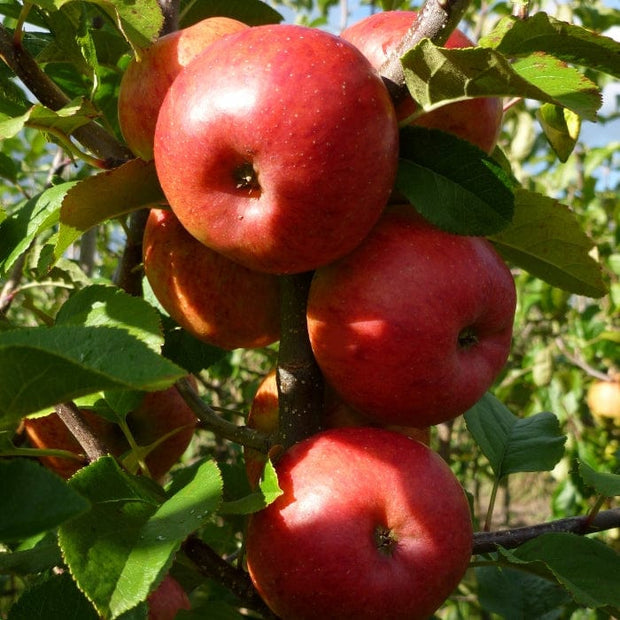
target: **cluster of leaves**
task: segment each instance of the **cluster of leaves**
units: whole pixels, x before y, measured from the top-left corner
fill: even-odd
[[[95,462],[66,483],[24,457],[34,453],[15,442],[21,417],[50,409],[57,403],[97,397],[123,417],[122,394],[166,388],[190,371],[208,379],[211,388],[244,383],[235,405],[244,411],[256,381],[238,352],[226,354],[193,340],[166,317],[148,291],[143,300],[128,296],[115,285],[115,271],[130,214],[163,199],[152,164],[133,159],[94,175],[92,166],[106,166],[106,153],[97,153],[80,138],[95,120],[114,140],[121,141],[115,109],[120,78],[129,58],[154,41],[164,20],[157,2],[39,0],[24,7],[14,0],[1,3],[0,55],[9,63],[0,65],[0,171],[4,207],[0,213],[0,284],[18,280],[8,299],[0,295],[0,431],[0,496],[9,509],[0,514],[0,585],[5,593],[0,614],[12,603],[10,619],[33,618],[45,599],[47,617],[146,618],[145,597],[169,569],[194,591],[195,617],[238,617],[241,593],[231,594],[218,583],[218,566],[208,580],[183,552],[189,536],[209,544],[219,557],[238,555],[242,544],[243,517],[278,496],[277,482],[270,468],[258,493],[247,489],[238,447],[219,448],[218,439],[201,430],[189,465],[178,468],[166,488],[125,473],[110,457]],[[403,129],[397,189],[430,221],[456,233],[487,235],[515,269],[520,297],[513,358],[494,391],[464,417],[469,445],[453,449],[454,467],[465,484],[473,480],[471,464],[483,462],[492,487],[485,519],[490,524],[498,488],[524,472],[548,472],[568,463],[554,499],[555,515],[582,514],[599,506],[595,499],[619,495],[618,476],[595,471],[617,467],[618,430],[596,428],[582,403],[590,369],[610,369],[618,336],[611,323],[620,303],[617,218],[617,186],[597,187],[596,171],[615,156],[617,144],[584,153],[578,140],[581,120],[595,120],[600,104],[601,74],[620,76],[618,44],[540,12],[525,22],[508,16],[496,22],[475,49],[445,50],[425,39],[402,59],[408,87],[424,111],[471,96],[500,96],[520,101],[507,112],[505,130],[511,134],[492,157],[447,134],[416,128]],[[610,545],[572,534],[547,534],[514,550],[504,548],[477,556],[476,569],[461,585],[462,598],[452,608],[464,614],[465,605],[510,617],[540,617],[553,610],[566,614],[581,606],[617,613],[620,607],[616,582],[620,561]],[[180,27],[212,15],[228,15],[254,25],[282,20],[277,11],[259,0],[213,0],[181,3]],[[51,80],[67,96],[60,106],[33,100],[10,66],[15,35],[41,70],[42,100]],[[72,252],[92,231],[96,231],[98,259],[86,270]],[[260,370],[273,362],[273,350],[254,352]],[[312,14],[314,2],[281,3]],[[520,153],[516,149],[526,126],[532,136]],[[336,3],[325,1],[317,6],[322,16]]]

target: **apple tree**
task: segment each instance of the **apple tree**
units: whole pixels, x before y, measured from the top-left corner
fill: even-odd
[[[557,15],[538,3],[492,4],[482,0],[362,3],[353,7],[335,1],[7,0],[0,5],[0,180],[0,617],[15,620],[81,618],[521,618],[606,618],[620,615],[620,507],[620,363],[618,359],[620,290],[618,142],[611,133],[618,114],[602,105],[602,95],[620,75],[620,44],[605,34],[620,24],[618,14],[599,1],[559,6]],[[342,12],[336,28],[327,18],[338,5]],[[604,139],[591,137],[595,122]]]

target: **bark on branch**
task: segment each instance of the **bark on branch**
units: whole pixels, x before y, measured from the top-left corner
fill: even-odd
[[[109,450],[83,417],[78,408],[73,402],[58,404],[55,408],[56,413],[83,449],[89,462],[93,462],[102,457],[111,454]]]

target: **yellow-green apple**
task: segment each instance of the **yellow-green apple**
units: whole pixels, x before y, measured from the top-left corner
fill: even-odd
[[[429,617],[449,596],[461,580],[468,566],[472,549],[472,523],[465,493],[447,464],[424,444],[396,432],[370,427],[348,427],[323,431],[291,447],[275,465],[282,495],[266,508],[250,517],[246,540],[247,565],[254,585],[267,604],[278,617],[300,620],[323,618],[366,620],[386,619],[421,620]]]
[[[146,393],[136,409],[127,414],[127,424],[137,444],[142,447],[149,446],[170,433],[174,432],[147,454],[145,462],[151,476],[159,481],[172,467],[187,448],[193,436],[197,422],[196,417],[174,386],[167,390]],[[52,413],[46,416],[34,418],[25,418],[23,422],[24,431],[31,445],[36,448],[65,450],[77,455],[83,454],[83,449],[56,413]],[[130,446],[119,426],[90,410],[80,409],[85,420],[114,456],[119,458],[130,450]],[[69,459],[58,457],[44,456],[39,459],[43,464],[63,477],[68,478],[86,464],[85,460]]]
[[[119,91],[118,104],[118,114],[121,131],[128,145],[135,155],[145,160],[153,160],[153,142],[157,118],[161,104],[169,87],[181,69],[203,50],[214,41],[226,35],[250,27],[241,22],[230,18],[222,17],[212,17],[180,30],[168,34],[160,38],[142,52],[139,58],[135,58],[130,61],[122,78]]]
[[[414,124],[449,132],[478,146],[483,150],[489,153],[493,151],[500,132],[503,113],[502,102],[500,98],[474,98],[445,105],[417,118]],[[408,11],[388,11],[376,13],[359,21],[343,31],[341,36],[355,45],[366,55],[375,68],[379,69],[399,43],[416,19],[416,12]],[[464,33],[457,29],[449,37],[445,44],[446,48],[459,48],[472,47],[474,44]],[[403,121],[415,111],[416,105],[410,96],[397,105],[397,113],[399,120]]]
[[[174,620],[180,610],[191,610],[191,604],[188,595],[176,579],[167,574],[159,585],[149,596],[147,600],[148,610],[148,620]]]
[[[247,426],[273,436],[277,434],[279,427],[279,402],[276,375],[276,370],[271,370],[261,381],[254,396],[246,422]],[[335,428],[355,426],[373,426],[374,424],[360,413],[342,401],[329,386],[325,386],[324,407],[321,418],[323,428]],[[268,456],[262,452],[252,448],[244,447],[244,458],[247,477],[252,489],[258,485]],[[387,426],[389,430],[399,432],[428,445],[430,441],[430,429],[399,426]]]
[[[620,380],[611,380],[607,381],[597,380],[589,388],[587,394],[587,404],[593,415],[600,417],[614,418],[620,422]]]
[[[152,209],[147,220],[143,241],[143,261],[145,274],[154,293],[164,309],[186,330],[201,340],[224,349],[263,347],[279,339],[279,276],[250,270],[203,245],[187,232],[174,214],[170,210]]]
[[[490,386],[504,365],[510,350],[516,294],[511,272],[490,243],[484,238],[455,235],[435,228],[408,206],[397,206],[386,211],[377,225],[364,241],[346,257],[316,271],[309,292],[307,311],[309,336],[316,360],[326,380],[342,400],[377,423],[421,427],[432,425],[454,418],[475,404]]]
[[[185,228],[202,243],[251,269],[273,273],[293,273],[309,271],[349,252],[364,238],[378,218],[389,198],[397,168],[398,130],[394,108],[383,81],[357,48],[336,36],[314,28],[285,24],[253,27],[217,40],[178,74],[162,105],[156,127],[154,153],[158,176],[169,204]]]

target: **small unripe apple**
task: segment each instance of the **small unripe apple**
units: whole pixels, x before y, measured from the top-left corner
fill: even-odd
[[[587,395],[587,403],[593,415],[601,417],[612,418],[620,422],[620,381],[611,380],[609,381],[597,381],[592,384],[588,390]]]
[[[488,153],[493,151],[499,135],[503,114],[502,101],[498,98],[473,98],[445,105],[415,119],[412,124],[443,130],[475,144]],[[374,67],[379,69],[399,43],[417,17],[417,13],[410,11],[387,11],[376,13],[359,21],[343,31],[341,36],[355,45],[364,53]],[[457,29],[452,32],[444,46],[448,48],[460,48],[471,47],[475,44],[462,32]],[[407,97],[396,107],[399,120],[404,120],[415,111],[416,105],[411,97]]]
[[[280,288],[277,276],[250,270],[203,245],[188,233],[171,211],[154,209],[149,214],[143,240],[143,261],[145,274],[154,293],[164,309],[186,330],[200,340],[224,349],[255,348],[268,345],[278,340],[280,329]]]
[[[463,413],[477,402],[490,387],[507,360],[510,349],[516,298],[515,285],[510,271],[492,245],[484,238],[451,234],[434,227],[407,205],[387,209],[373,230],[357,248],[345,257],[315,272],[308,297],[307,313],[309,337],[316,360],[326,380],[342,400],[378,424],[423,427],[446,421]]]
[[[251,269],[280,274],[310,271],[349,252],[366,236],[388,201],[396,174],[398,151],[398,129],[393,105],[383,81],[360,51],[339,37],[314,28],[286,24],[253,27],[217,40],[182,70],[168,91],[157,121],[154,152],[157,173],[168,202],[185,228],[202,243]]]
[[[177,581],[171,575],[166,575],[159,585],[149,596],[147,600],[148,608],[148,620],[174,620],[180,610],[191,610],[191,604],[186,592]]]
[[[226,35],[250,27],[239,21],[225,17],[212,17],[180,30],[164,35],[143,51],[139,59],[134,58],[129,63],[121,81],[118,102],[119,123],[124,138],[135,155],[145,160],[151,160],[153,156],[153,142],[156,122],[160,107],[169,87],[182,68],[214,41]]]
[[[138,407],[127,415],[127,423],[138,446],[147,446],[173,431],[177,431],[158,445],[146,456],[145,461],[151,476],[158,481],[168,472],[187,448],[195,432],[197,420],[195,415],[175,388],[173,387],[166,390],[146,393]],[[46,416],[34,418],[25,418],[23,422],[24,431],[31,445],[41,449],[57,449],[69,451],[76,455],[83,454],[83,449],[64,423],[55,412]],[[113,456],[120,457],[130,450],[129,443],[118,425],[87,409],[81,409],[81,413],[87,423],[110,451]],[[48,456],[44,456],[39,459],[43,464],[63,477],[69,478],[87,463],[77,460]]]
[[[446,463],[428,447],[399,433],[371,427],[349,427],[324,431],[294,445],[275,464],[282,495],[266,508],[250,517],[246,540],[247,565],[254,585],[267,604],[278,617],[298,620],[326,618],[365,620],[420,620],[428,618],[448,597],[464,576],[472,552],[472,524],[467,499],[458,481]]]

